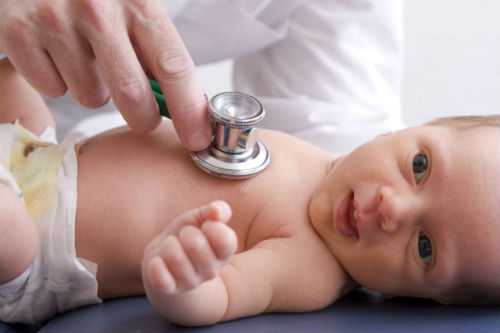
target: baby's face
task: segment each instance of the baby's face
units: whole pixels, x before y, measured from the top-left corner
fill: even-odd
[[[368,288],[393,295],[433,298],[446,302],[446,296],[466,285],[495,283],[500,279],[500,161],[499,129],[481,128],[464,131],[438,126],[413,128],[379,137],[334,162],[324,182],[313,195],[309,208],[313,225],[339,262],[355,281]]]

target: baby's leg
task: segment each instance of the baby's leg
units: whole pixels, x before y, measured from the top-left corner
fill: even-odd
[[[38,232],[36,226],[32,221],[21,199],[17,197],[13,190],[4,184],[0,182],[0,289],[2,284],[12,280],[24,272],[31,264],[37,253],[38,247]]]

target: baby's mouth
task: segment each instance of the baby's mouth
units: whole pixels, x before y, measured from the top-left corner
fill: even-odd
[[[334,222],[336,230],[341,234],[347,237],[355,239],[359,239],[359,234],[357,226],[356,212],[355,205],[354,197],[354,193],[351,191],[337,206],[334,215]]]

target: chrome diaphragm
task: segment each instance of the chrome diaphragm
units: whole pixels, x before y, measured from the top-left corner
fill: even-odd
[[[213,138],[210,146],[205,150],[192,153],[191,156],[197,166],[207,173],[220,177],[232,179],[242,179],[251,177],[265,169],[270,161],[270,154],[264,143],[256,138],[255,126],[265,117],[265,111],[261,103],[253,96],[239,92],[223,92],[212,97],[209,102],[209,115],[212,122]]]

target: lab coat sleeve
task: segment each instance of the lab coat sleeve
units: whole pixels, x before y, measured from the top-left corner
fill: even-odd
[[[400,0],[309,0],[289,14],[289,19],[273,26],[286,31],[283,38],[269,46],[236,59],[233,72],[233,85],[236,90],[247,92],[259,97],[268,111],[262,126],[289,132],[328,150],[339,153],[346,152],[377,134],[403,127],[400,112],[400,90],[402,54],[402,5]]]
[[[283,38],[284,34],[283,24],[274,25],[277,16],[280,20],[289,16],[290,12],[309,0],[206,0],[202,1],[190,0],[174,18],[174,23],[196,64],[201,65],[227,59],[235,59],[262,49]]]

